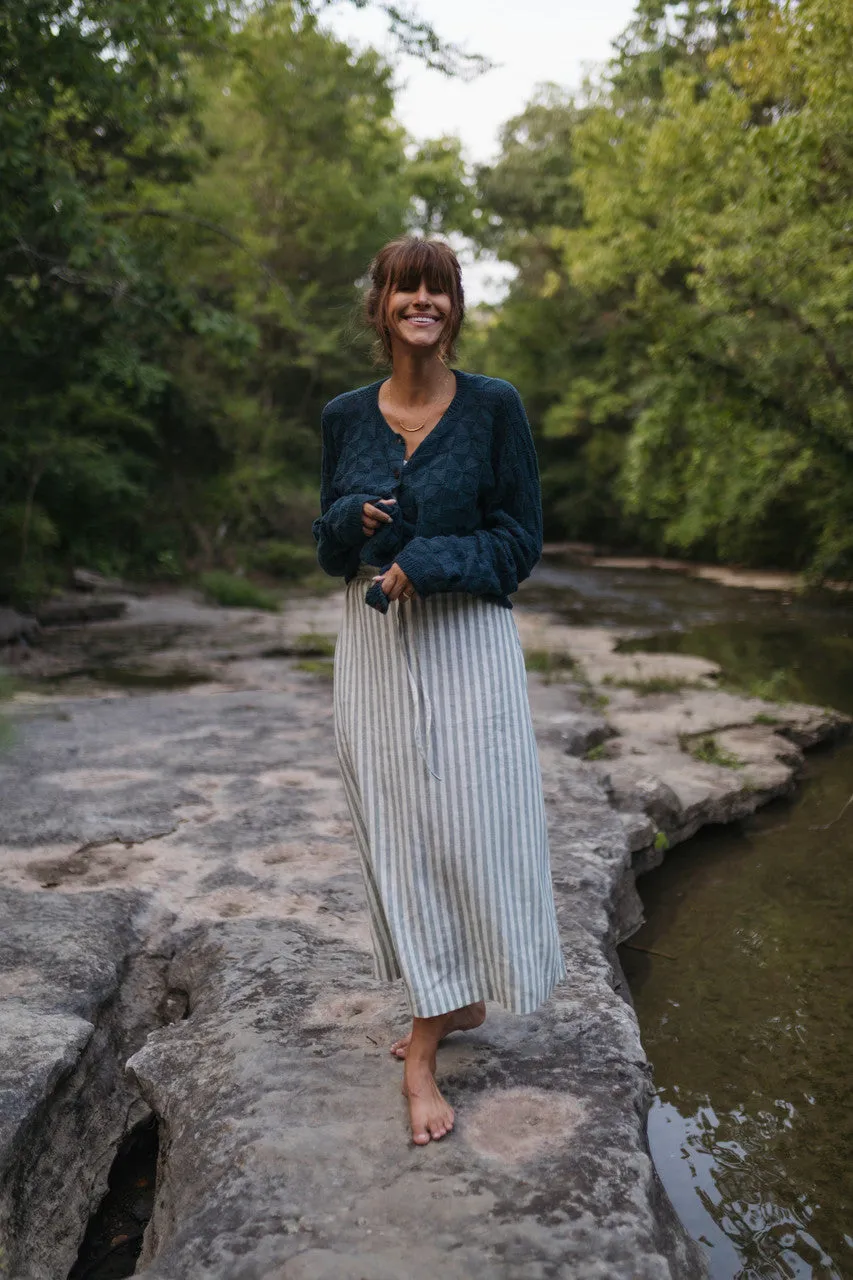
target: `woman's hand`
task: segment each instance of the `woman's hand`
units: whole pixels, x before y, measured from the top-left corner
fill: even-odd
[[[372,581],[379,582],[384,593],[391,601],[399,598],[410,599],[416,595],[412,582],[395,561],[385,573],[374,577]]]
[[[392,518],[388,513],[383,511],[376,505],[366,502],[362,509],[362,528],[364,535],[368,537],[372,536],[381,523],[389,522]],[[383,503],[396,503],[396,498],[378,500]]]

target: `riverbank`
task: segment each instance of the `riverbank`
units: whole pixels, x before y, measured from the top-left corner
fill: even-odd
[[[692,577],[729,587],[776,592],[799,593],[811,589],[803,574],[784,570],[748,569],[736,566],[709,564],[668,557],[636,555],[613,555],[590,543],[564,542],[544,544],[543,555],[569,555],[578,563],[602,569],[649,569]],[[853,582],[827,579],[821,585],[822,589],[853,595]]]
[[[8,1276],[66,1275],[122,1134],[153,1112],[161,1134],[157,1193],[140,1263],[152,1277],[354,1277],[428,1276],[700,1277],[705,1263],[674,1217],[649,1159],[643,1123],[654,1088],[615,950],[643,919],[634,876],[703,822],[735,817],[794,785],[805,746],[844,732],[848,722],[828,711],[743,698],[717,688],[713,664],[679,655],[617,654],[612,630],[567,626],[548,613],[525,607],[523,590],[515,613],[530,666],[529,685],[547,802],[556,894],[570,979],[541,1013],[523,1020],[492,1009],[486,1025],[443,1048],[439,1070],[460,1117],[453,1139],[419,1152],[408,1145],[398,1070],[386,1047],[406,1021],[402,998],[372,980],[359,871],[333,755],[329,661],[342,595],[293,600],[279,616],[210,608],[181,593],[128,600],[125,618],[48,636],[26,665],[31,673],[12,705],[18,736],[0,764],[4,794],[2,880],[9,946],[2,952],[6,1057],[0,1068],[0,1222]]]

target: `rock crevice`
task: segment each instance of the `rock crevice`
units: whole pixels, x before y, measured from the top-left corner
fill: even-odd
[[[22,1280],[58,1280],[69,1273],[90,1217],[104,1193],[115,1153],[124,1136],[150,1113],[133,1082],[125,1076],[124,1063],[153,1027],[163,1025],[172,1012],[165,983],[171,952],[167,950],[169,917],[153,911],[139,893],[84,894],[72,899],[0,889],[0,907],[5,925],[0,953],[0,981],[6,994],[0,1015],[3,1048],[0,1063],[0,1274]]]

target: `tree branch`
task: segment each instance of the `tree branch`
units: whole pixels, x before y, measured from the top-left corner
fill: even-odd
[[[112,221],[136,217],[151,217],[184,222],[201,227],[227,240],[236,246],[261,270],[268,280],[284,297],[295,314],[299,314],[299,305],[295,297],[289,289],[276,275],[268,263],[258,257],[249,249],[241,238],[220,225],[206,219],[179,211],[164,210],[151,207],[146,207],[138,209],[118,210],[107,210],[102,215],[105,221]]]
[[[401,51],[423,61],[426,66],[450,77],[471,80],[493,68],[496,64],[483,55],[470,53],[460,46],[441,39],[432,25],[419,17],[415,8],[385,0],[345,0],[358,10],[373,7],[383,12],[388,20],[390,31]],[[296,0],[303,12],[319,14],[344,0]]]

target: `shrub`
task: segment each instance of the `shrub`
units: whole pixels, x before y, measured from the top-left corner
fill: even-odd
[[[299,543],[281,540],[268,540],[253,546],[249,554],[249,561],[252,568],[286,580],[295,580],[303,578],[317,569],[316,549]]]
[[[199,576],[199,584],[206,598],[214,603],[225,606],[278,611],[279,603],[273,594],[259,587],[247,579],[224,571],[210,571]]]

